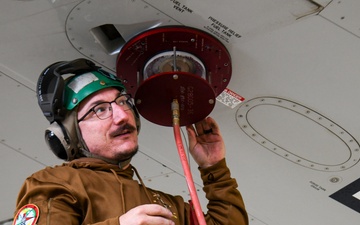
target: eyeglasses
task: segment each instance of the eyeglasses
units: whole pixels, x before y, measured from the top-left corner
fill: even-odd
[[[125,111],[131,109],[131,104],[132,106],[131,100],[131,96],[128,94],[123,94],[119,96],[114,100],[110,102],[102,102],[98,104],[93,107],[78,120],[78,122],[80,122],[84,120],[90,113],[94,113],[94,115],[101,120],[107,119],[113,115],[113,109],[111,103],[115,103],[119,106]]]

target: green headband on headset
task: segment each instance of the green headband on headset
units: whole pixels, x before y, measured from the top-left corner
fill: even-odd
[[[125,91],[125,88],[121,81],[114,75],[102,70],[94,71],[83,73],[85,74],[76,75],[66,80],[64,98],[64,107],[68,110],[72,110],[82,101],[87,97],[93,93],[105,88],[111,87],[115,87],[121,91]]]

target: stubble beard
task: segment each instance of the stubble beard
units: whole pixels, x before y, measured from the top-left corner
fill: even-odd
[[[125,153],[119,153],[116,155],[116,159],[121,162],[124,161],[125,161],[132,158],[138,153],[139,147],[137,144],[134,148],[129,151],[128,151]]]

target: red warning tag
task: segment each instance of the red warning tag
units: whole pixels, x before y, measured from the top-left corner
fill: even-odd
[[[227,88],[225,88],[221,94],[217,96],[217,100],[227,106],[233,109],[234,108],[239,104],[245,100],[245,98]]]

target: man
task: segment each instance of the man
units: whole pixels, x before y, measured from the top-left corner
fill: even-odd
[[[59,62],[51,65],[39,76],[38,89],[39,104],[51,124],[46,133],[46,139],[50,147],[57,156],[68,161],[62,165],[46,168],[35,173],[26,179],[18,197],[14,224],[63,225],[67,224],[126,225],[168,225],[172,224],[181,225],[197,224],[190,205],[179,196],[174,196],[146,187],[130,161],[138,150],[138,135],[140,127],[140,119],[130,96],[126,94],[123,84],[114,76],[97,67],[89,60],[80,59],[69,62]],[[207,213],[205,217],[207,224],[220,224],[237,225],[248,224],[247,214],[235,180],[230,177],[230,173],[225,161],[225,148],[218,125],[211,117],[186,127],[188,135],[190,152],[197,163],[204,183],[204,190],[209,201]],[[69,72],[75,74],[64,81],[61,77]],[[140,182],[133,180],[134,172]],[[65,96],[58,99],[58,91]],[[62,99],[61,106],[53,106]]]

